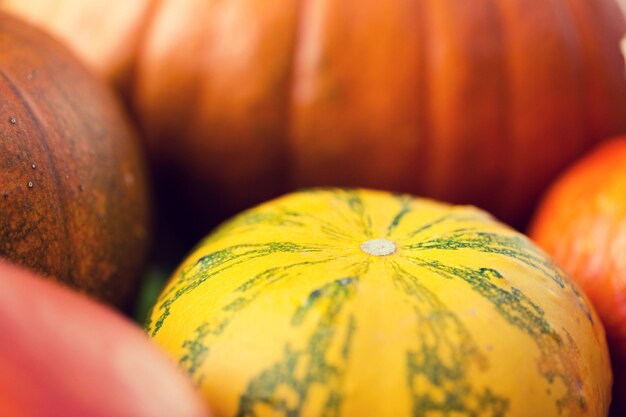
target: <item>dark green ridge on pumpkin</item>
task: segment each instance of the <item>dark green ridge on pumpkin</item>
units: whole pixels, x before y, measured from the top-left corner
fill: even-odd
[[[349,351],[356,324],[353,316],[347,314],[347,319],[341,324],[340,315],[347,301],[354,296],[359,279],[355,277],[348,277],[330,282],[311,293],[304,305],[297,309],[292,319],[292,325],[299,325],[307,319],[313,306],[321,308],[323,312],[317,323],[314,331],[304,349],[294,350],[288,343],[285,347],[283,359],[268,368],[250,382],[240,401],[237,417],[254,417],[258,415],[258,405],[266,405],[286,416],[300,416],[306,399],[313,386],[322,387],[327,393],[327,399],[322,412],[322,416],[339,417],[344,395],[341,390],[342,382],[347,366],[347,356],[342,356],[341,363],[333,363],[328,360],[327,354],[333,343],[338,343],[337,336],[341,325],[346,328],[341,350],[345,353]],[[285,398],[285,387],[292,394],[296,395],[292,398]],[[304,375],[298,375],[296,370],[304,366]]]
[[[358,192],[354,190],[349,190],[344,193],[338,193],[339,199],[344,201],[349,207],[356,216],[360,224],[361,228],[364,232],[366,237],[369,238],[373,237],[372,230],[372,222],[371,218],[365,209],[365,206]]]
[[[320,247],[299,245],[288,242],[267,242],[269,243],[235,245],[206,255],[179,273],[178,278],[172,286],[164,292],[157,302],[158,309],[162,312],[154,324],[154,327],[151,331],[151,322],[148,330],[152,336],[156,335],[170,314],[171,306],[178,298],[192,291],[210,278],[235,265],[254,259],[277,253],[296,252],[318,252]]]
[[[560,379],[566,387],[566,392],[557,402],[562,408],[575,403],[585,404],[584,400],[578,392],[577,386],[580,381],[580,375],[573,375],[576,369],[575,363],[580,354],[568,333],[565,333],[567,340],[563,339],[550,325],[545,319],[543,310],[529,299],[523,292],[511,286],[509,291],[499,286],[506,284],[507,280],[502,280],[502,274],[495,269],[487,268],[474,269],[467,267],[457,267],[446,265],[436,261],[424,260],[409,257],[409,261],[419,266],[432,271],[447,279],[461,279],[469,284],[471,288],[493,304],[500,316],[532,338],[540,349],[539,371],[549,383],[553,383],[555,379]],[[564,349],[570,349],[572,354],[562,355]],[[498,280],[498,285],[492,283],[493,278]]]
[[[218,329],[211,329],[208,322],[204,322],[195,329],[193,339],[184,341],[182,345],[183,349],[186,353],[180,357],[179,364],[192,378],[207,356],[209,351],[209,349],[203,341],[210,333],[219,334],[223,330],[225,326],[219,326]],[[194,382],[198,384],[202,384],[202,380],[195,380]]]
[[[448,250],[453,251],[461,249],[470,249],[478,252],[499,254],[518,261],[531,267],[549,278],[561,288],[569,290],[575,297],[578,307],[592,324],[593,318],[591,311],[585,304],[583,296],[575,285],[566,279],[563,271],[559,268],[538,248],[525,236],[520,234],[510,235],[505,235],[497,233],[476,231],[473,227],[452,230],[436,237],[403,246],[403,250],[407,251],[414,250]]]
[[[470,382],[469,374],[472,368],[482,370],[489,366],[487,358],[483,355],[467,329],[457,315],[453,313],[436,295],[422,284],[420,279],[412,275],[397,265],[394,265],[395,274],[393,278],[394,286],[405,294],[404,302],[411,304],[416,314],[416,336],[417,348],[407,352],[407,380],[413,403],[413,416],[422,417],[436,411],[451,413],[459,417],[464,416],[471,417],[480,415],[495,417],[503,416],[508,407],[508,399],[493,394],[489,388],[477,391]],[[428,381],[428,387],[424,386],[424,381]]]
[[[411,198],[407,196],[395,196],[399,201],[401,205],[401,209],[394,217],[388,227],[386,235],[388,238],[395,229],[396,229],[400,222],[404,217],[406,215],[411,211]]]
[[[442,236],[441,235],[408,245],[404,246],[404,250],[447,250],[470,249],[478,252],[499,254],[519,261],[548,276],[561,288],[565,288],[565,282],[563,277],[548,258],[540,252],[524,237],[520,235],[504,235],[497,233],[477,231],[473,229],[465,228],[460,230],[453,230]]]
[[[411,232],[407,233],[408,238],[414,238],[419,235],[431,229],[435,226],[442,224],[448,221],[453,221],[458,223],[467,221],[470,222],[476,221],[478,219],[486,220],[491,221],[490,217],[480,217],[478,212],[467,213],[457,212],[452,212],[430,221],[426,223],[419,228]]]
[[[296,267],[308,266],[330,262],[333,259],[329,257],[327,258],[309,261],[304,261],[268,269],[248,279],[235,290],[238,293],[242,293],[254,288],[257,290],[263,288],[284,278],[290,278],[291,274],[290,270]],[[253,295],[255,296],[259,293],[256,291]],[[257,288],[257,285],[261,285],[261,288]]]
[[[200,384],[202,376],[197,377],[195,373],[199,365],[209,353],[214,338],[222,334],[237,313],[251,303],[268,286],[282,279],[293,278],[290,270],[297,267],[305,267],[330,261],[330,258],[325,260],[300,262],[286,266],[277,267],[266,270],[249,279],[231,294],[226,296],[236,297],[222,308],[222,313],[219,320],[212,325],[205,322],[196,328],[194,338],[190,340],[185,340],[182,344],[183,350],[187,352],[179,359],[179,365],[190,374],[196,383]]]
[[[229,236],[233,229],[248,226],[255,226],[261,224],[269,225],[277,227],[303,227],[306,225],[297,219],[304,216],[301,213],[285,210],[277,212],[268,212],[251,209],[243,212],[217,227],[212,233],[202,240],[199,243],[193,250],[194,251],[203,246],[209,243],[217,241],[226,236]]]

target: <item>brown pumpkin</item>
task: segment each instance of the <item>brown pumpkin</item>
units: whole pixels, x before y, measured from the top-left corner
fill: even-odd
[[[136,74],[135,109],[147,134],[152,155],[176,167],[196,196],[201,195],[212,205],[199,205],[205,211],[229,212],[295,187],[327,184],[392,189],[459,203],[473,203],[518,226],[526,221],[541,191],[557,173],[603,137],[626,130],[626,76],[619,43],[626,27],[615,0],[576,0],[549,2],[538,0],[491,0],[442,2],[438,0],[280,1],[185,1],[164,1],[156,12],[140,50]]]
[[[89,72],[63,47],[43,33],[7,15],[0,14],[0,98],[0,247],[0,255],[109,302],[122,303],[131,293],[144,261],[148,242],[149,210],[145,166],[139,140],[112,92]]]

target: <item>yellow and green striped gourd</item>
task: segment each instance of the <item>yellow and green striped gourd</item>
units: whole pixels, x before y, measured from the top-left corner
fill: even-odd
[[[174,274],[153,309],[146,330],[189,373],[217,417],[606,417],[610,400],[611,373],[604,331],[588,301],[552,261],[525,237],[474,207],[448,205],[408,196],[360,189],[315,189],[294,193],[253,208],[228,221],[197,246]]]

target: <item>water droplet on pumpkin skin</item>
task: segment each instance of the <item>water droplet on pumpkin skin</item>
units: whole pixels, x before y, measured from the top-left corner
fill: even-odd
[[[36,164],[34,163],[31,164],[32,169],[36,169]]]
[[[9,123],[15,125],[17,122],[15,118],[14,117],[10,117],[12,118],[9,118]]]
[[[28,184],[28,188],[31,189],[33,188],[34,184],[32,181],[29,181]]]

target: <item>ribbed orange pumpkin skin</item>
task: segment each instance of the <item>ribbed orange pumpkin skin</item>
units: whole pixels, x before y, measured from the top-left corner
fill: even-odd
[[[623,394],[626,389],[626,135],[609,141],[574,165],[557,180],[541,202],[529,231],[530,236],[552,256],[583,288],[594,304],[605,326],[613,363],[615,380],[614,399],[615,416],[626,415],[626,401]]]
[[[202,189],[211,210],[233,211],[297,186],[328,185],[364,186],[409,192],[458,203],[473,203],[516,225],[527,219],[538,196],[555,174],[603,137],[626,130],[626,83],[623,58],[617,46],[626,26],[615,0],[575,0],[551,2],[539,0],[490,0],[442,2],[438,0],[280,1],[199,0],[186,2],[164,1],[155,15],[140,52],[136,74],[135,108],[146,131],[153,156],[177,166],[193,190]]]

